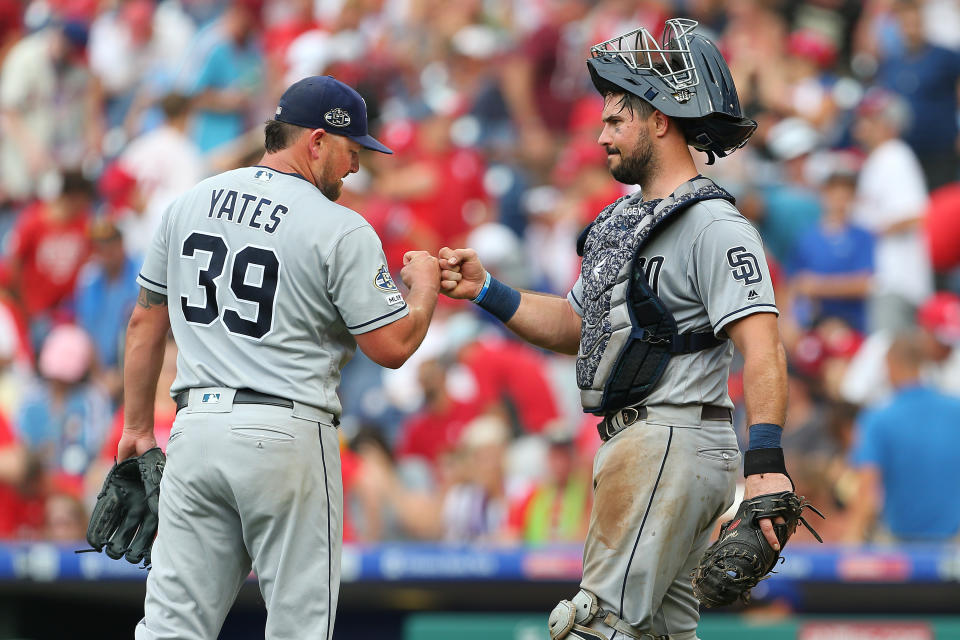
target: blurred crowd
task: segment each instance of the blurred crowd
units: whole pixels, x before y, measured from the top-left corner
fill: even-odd
[[[496,276],[516,287],[565,295],[579,274],[575,240],[582,227],[626,188],[610,178],[598,139],[601,105],[584,67],[590,45],[643,25],[656,34],[669,16],[695,18],[729,60],[745,111],[761,124],[749,146],[701,171],[735,194],[740,209],[760,230],[768,252],[790,365],[790,409],[783,439],[788,466],[800,490],[829,516],[821,530],[828,542],[956,540],[960,534],[960,502],[940,499],[944,488],[960,486],[960,165],[958,129],[960,6],[949,0],[242,0],[0,0],[0,538],[81,540],[88,510],[114,458],[122,425],[122,346],[141,258],[168,202],[209,174],[251,163],[262,154],[262,128],[286,85],[307,75],[330,74],[358,88],[366,100],[375,134],[397,153],[362,157],[362,171],[347,178],[342,203],[362,213],[378,231],[394,274],[408,249],[473,246]],[[417,540],[533,544],[582,540],[590,518],[592,458],[600,444],[595,418],[581,413],[572,359],[538,351],[515,340],[480,310],[444,299],[422,349],[401,370],[384,371],[358,353],[343,375],[342,449],[347,541]],[[176,346],[170,341],[157,393],[156,431],[163,447],[176,414],[168,392],[176,371]],[[735,365],[730,381],[739,436],[745,435],[741,379]]]

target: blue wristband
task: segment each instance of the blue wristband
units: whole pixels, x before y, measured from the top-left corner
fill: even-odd
[[[770,423],[757,423],[749,427],[749,443],[748,450],[781,448],[781,443],[782,429],[780,426]]]
[[[489,271],[486,274],[484,283],[480,291],[476,297],[470,300],[472,302],[478,304],[484,299],[487,293],[490,286],[491,280],[491,275]]]
[[[521,296],[520,292],[491,277],[488,272],[484,287],[474,301],[477,305],[498,318],[501,322],[506,323],[512,318],[521,303]]]

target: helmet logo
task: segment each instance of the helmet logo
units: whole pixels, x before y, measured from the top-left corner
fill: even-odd
[[[678,102],[682,103],[686,103],[692,97],[692,93],[688,89],[682,88],[676,91],[673,96]]]

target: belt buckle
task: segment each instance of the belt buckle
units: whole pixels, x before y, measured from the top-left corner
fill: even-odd
[[[629,426],[638,421],[640,417],[640,413],[638,409],[634,407],[626,407],[620,411],[620,418],[624,427]],[[632,411],[632,415],[628,414]]]

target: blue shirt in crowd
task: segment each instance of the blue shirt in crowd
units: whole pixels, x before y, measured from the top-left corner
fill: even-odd
[[[111,425],[111,409],[109,399],[96,385],[80,383],[68,390],[62,404],[58,405],[48,385],[39,385],[26,394],[18,414],[16,424],[19,435],[30,451],[40,456],[48,470],[75,476],[82,476],[99,453]]]
[[[960,500],[943,500],[944,495],[960,485],[960,399],[924,386],[914,386],[900,389],[887,404],[865,412],[859,421],[858,441],[850,456],[855,467],[873,466],[879,469],[884,493],[883,521],[892,534],[903,540],[942,540],[951,538],[960,532]]]
[[[790,250],[796,238],[817,225],[821,215],[821,206],[818,194],[812,190],[791,185],[783,184],[764,189],[763,196],[766,211],[759,228],[765,247],[781,263],[787,262],[790,256]]]
[[[878,84],[904,97],[908,102],[912,112],[911,124],[903,137],[918,154],[925,152],[948,152],[953,150],[958,134],[957,109],[957,84],[960,77],[960,54],[938,46],[928,45],[916,53],[903,51],[885,58],[878,71]]]
[[[139,269],[137,264],[128,257],[125,262],[123,270],[118,278],[111,282],[100,265],[92,263],[81,272],[75,296],[76,323],[89,334],[94,344],[100,364],[111,368],[118,364],[122,334],[128,322],[139,293],[139,286],[136,282]]]
[[[201,67],[193,88],[193,94],[197,95],[207,90],[231,90],[246,91],[252,95],[260,83],[260,57],[254,47],[241,47],[231,42],[223,40],[213,46]],[[199,109],[195,112],[193,129],[193,139],[204,154],[221,145],[231,142],[243,134],[246,129],[245,114],[242,110],[230,112],[221,112],[203,109]]]
[[[790,275],[805,272],[826,276],[849,275],[872,273],[874,269],[874,237],[870,232],[855,225],[847,225],[837,230],[829,229],[819,226],[805,232],[796,240],[788,267]],[[857,331],[864,332],[866,328],[866,307],[864,299],[825,298],[818,301],[818,307],[813,313],[822,317],[828,316],[842,319]],[[815,318],[800,318],[801,323],[806,324]]]

